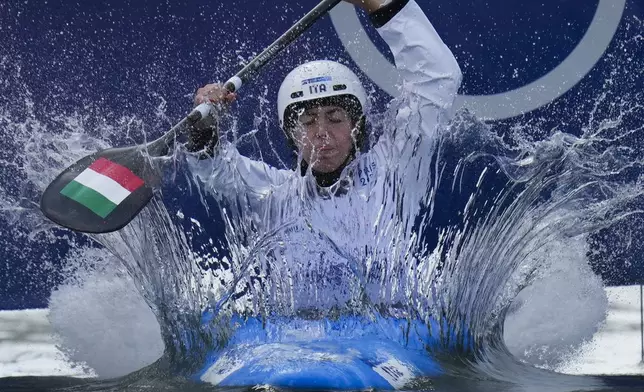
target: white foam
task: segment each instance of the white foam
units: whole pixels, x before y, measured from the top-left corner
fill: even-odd
[[[75,281],[62,285],[51,294],[49,320],[58,337],[59,345],[72,361],[83,363],[94,370],[102,378],[111,378],[125,375],[153,363],[162,355],[164,348],[158,323],[154,315],[135,288],[131,279],[116,267],[107,265],[104,269],[97,271],[78,270]]]
[[[49,309],[30,309],[26,310],[0,311],[0,377],[35,376],[44,376],[49,375],[83,377],[93,376],[91,372],[79,366],[74,366],[58,348],[56,348],[52,330],[47,319]]]
[[[585,237],[581,236],[577,238],[551,242],[541,249],[533,257],[549,261],[541,273],[541,277],[519,294],[514,302],[514,309],[505,320],[504,338],[509,349],[515,356],[524,361],[537,366],[554,369],[568,358],[596,333],[606,316],[608,301],[602,282],[591,270],[586,257],[587,243]]]
[[[644,370],[641,335],[640,286],[626,286],[624,287],[612,287],[607,290],[609,303],[608,314],[605,322],[592,340],[583,344],[580,350],[559,366],[556,370],[561,372],[573,374],[644,374]]]

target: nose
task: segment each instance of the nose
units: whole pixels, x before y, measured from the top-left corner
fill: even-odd
[[[314,129],[314,136],[317,138],[323,139],[327,139],[329,135],[328,125],[326,121],[324,120],[320,120],[316,125]]]

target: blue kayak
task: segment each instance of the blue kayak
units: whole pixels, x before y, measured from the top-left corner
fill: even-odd
[[[359,317],[344,317],[332,320],[307,320],[288,318],[263,319],[234,317],[231,321],[233,332],[225,348],[210,355],[205,365],[195,377],[200,381],[220,386],[236,386],[269,385],[280,387],[315,389],[400,389],[419,376],[434,377],[442,374],[440,366],[429,354],[428,349],[439,342],[439,324],[432,322],[429,327],[423,322],[388,318],[370,319]],[[203,321],[208,323],[208,316]]]

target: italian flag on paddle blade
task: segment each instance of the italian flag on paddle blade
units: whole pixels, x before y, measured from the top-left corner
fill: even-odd
[[[42,195],[40,206],[44,215],[57,224],[76,231],[91,233],[105,233],[119,230],[129,223],[148,203],[153,198],[153,189],[161,184],[160,171],[138,147],[113,148],[97,152],[81,159],[60,173],[49,185]]]
[[[133,192],[144,185],[144,181],[127,168],[105,158],[101,157],[84,170],[60,191],[61,194],[83,205],[102,218],[106,218],[111,212]]]

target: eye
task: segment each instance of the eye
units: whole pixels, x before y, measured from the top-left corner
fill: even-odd
[[[304,126],[311,126],[315,124],[317,118],[313,116],[301,116],[299,120],[300,123]]]
[[[312,113],[306,112],[308,111],[302,109],[302,110],[298,111],[298,113],[297,122],[301,125],[306,127],[314,124],[316,120],[316,116]]]
[[[346,113],[340,110],[334,110],[334,111],[327,113],[327,118],[329,122],[334,123],[340,123],[346,120],[347,118]]]

